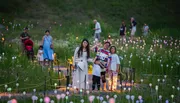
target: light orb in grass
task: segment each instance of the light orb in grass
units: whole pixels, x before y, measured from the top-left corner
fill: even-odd
[[[43,101],[43,99],[41,97],[39,101],[40,101],[40,103],[44,102]]]
[[[159,100],[163,99],[162,98],[162,95],[159,95]]]
[[[56,94],[56,97],[59,101],[61,97],[62,96],[58,94],[57,96]]]
[[[172,89],[175,89],[175,86],[172,86]]]
[[[50,103],[55,103],[54,100],[51,100]]]
[[[114,98],[110,98],[109,101],[109,103],[115,103],[115,99]]]
[[[54,90],[54,93],[57,94],[57,90]]]
[[[96,96],[91,95],[90,97],[89,95],[89,101],[92,102],[93,102],[93,101],[95,97]]]
[[[169,103],[169,100],[166,100],[165,103]]]
[[[117,97],[116,93],[114,96],[115,100]]]
[[[10,92],[11,92],[12,88],[7,88],[7,91]]]
[[[129,100],[130,99],[130,95],[126,95],[126,99]]]
[[[163,83],[165,82],[165,79],[162,79]]]
[[[160,82],[160,79],[157,79],[158,82]]]
[[[180,87],[177,87],[178,92],[180,89]]]
[[[101,101],[105,100],[104,99],[101,95],[100,100]]]
[[[108,103],[105,101],[101,102],[104,103]]]
[[[33,92],[36,92],[36,89],[33,89]]]
[[[24,90],[23,95],[26,95],[26,92]]]
[[[139,94],[138,99],[141,100],[142,98],[141,94],[140,96]]]
[[[3,86],[6,88],[9,86],[7,85]]]
[[[99,100],[100,97],[99,96],[95,97]]]
[[[136,103],[139,103],[139,100],[136,100]]]
[[[10,103],[17,103],[17,100],[16,99],[12,99]]]
[[[19,85],[19,83],[16,83],[17,88]]]
[[[70,103],[73,103],[71,100]]]
[[[67,90],[66,94],[69,95],[69,92]]]
[[[173,93],[171,96],[172,100],[174,97]]]
[[[81,99],[81,103],[84,103],[84,99]]]
[[[167,77],[167,75],[164,75],[165,80]]]
[[[109,99],[109,95],[106,95],[106,99],[108,100]]]
[[[49,103],[50,102],[50,98],[46,96],[44,99],[44,101],[45,103]]]
[[[34,95],[30,98],[34,101],[36,100],[36,96]]]
[[[89,90],[87,90],[86,93],[89,94]]]
[[[158,90],[158,86],[156,84],[155,88],[156,92]]]
[[[57,83],[54,83],[55,88],[57,85]]]
[[[142,84],[143,80],[143,79],[141,79],[140,81]]]
[[[64,99],[65,98],[65,94],[61,94],[61,98]]]
[[[132,101],[136,98],[135,97],[134,95],[131,95],[131,99]]]

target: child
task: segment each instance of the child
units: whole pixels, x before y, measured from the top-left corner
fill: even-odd
[[[43,57],[43,46],[41,45],[40,44],[37,56],[39,64],[42,65],[43,65],[44,58]]]
[[[92,87],[92,91],[95,90],[95,86],[97,85],[97,89],[100,90],[100,82],[101,72],[101,68],[99,64],[100,64],[100,60],[98,58],[96,59],[95,60],[93,67],[93,71],[92,75],[93,73],[92,82],[93,82]]]
[[[109,90],[112,91],[116,89],[117,85],[117,78],[119,69],[120,61],[118,55],[116,53],[116,47],[115,46],[111,46],[110,48],[111,58],[110,64],[109,77],[110,79],[108,85],[109,83]]]

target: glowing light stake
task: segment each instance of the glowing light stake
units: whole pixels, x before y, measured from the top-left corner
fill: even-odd
[[[157,79],[158,83],[158,87],[159,85],[160,79]]]
[[[8,96],[10,98],[11,98],[11,94],[10,93],[12,90],[12,88],[7,88]]]
[[[131,88],[130,87],[128,88],[129,94],[130,96],[131,93]]]
[[[128,103],[130,103],[130,95],[126,95],[126,99],[128,100]]]
[[[116,102],[117,95],[115,93],[114,98]]]
[[[57,94],[57,90],[54,90],[54,94]]]
[[[162,103],[162,95],[159,95],[159,97],[160,103]]]
[[[55,88],[56,90],[57,84],[57,83],[54,83]]]
[[[172,99],[172,103],[173,103],[174,95],[172,93],[171,97]]]
[[[99,103],[99,98],[101,97],[97,96],[96,99],[97,97],[98,103]]]
[[[89,91],[88,89],[86,92],[87,94],[87,98],[86,96],[87,100],[86,102],[88,102],[89,92]]]
[[[175,86],[172,86],[173,92],[174,95],[175,93],[174,94],[175,91]]]
[[[142,103],[143,102],[142,97],[140,94],[138,97],[140,103]]]
[[[74,86],[74,95],[75,95],[76,91],[76,86]],[[73,95],[73,97],[75,103],[75,96],[74,97]]]
[[[80,89],[80,94],[82,98],[82,89]]]
[[[23,96],[24,102],[25,103],[25,98],[26,92],[24,90],[23,94],[24,98]]]
[[[100,99],[101,102],[105,99],[101,96]]]
[[[155,88],[157,96],[157,103],[158,101],[158,85],[156,85]]]
[[[57,94],[56,96],[57,100],[58,103],[60,102],[61,95]]]
[[[19,83],[16,83],[16,88],[18,93],[18,91]]]
[[[63,103],[64,103],[65,94],[61,94],[62,102]]]
[[[36,89],[33,89],[34,95],[36,94]]]
[[[7,90],[8,85],[4,85],[5,89],[5,93]]]
[[[108,100],[109,99],[109,95],[106,95],[106,99]]]
[[[132,103],[134,103],[135,96],[133,95],[131,95],[131,97]]]
[[[68,96],[66,96],[65,99],[66,99],[66,103],[68,102]]]

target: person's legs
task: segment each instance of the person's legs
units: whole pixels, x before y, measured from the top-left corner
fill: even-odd
[[[101,77],[103,85],[103,89],[106,90],[106,81],[105,76],[105,72],[101,72]]]
[[[113,84],[112,89],[115,90],[117,89],[117,80],[118,74],[115,70],[113,73]]]
[[[100,33],[97,33],[97,37],[100,42]]]
[[[92,81],[92,90],[96,89],[95,88],[96,82],[95,76],[93,74]]]
[[[97,89],[100,90],[100,77],[97,77]]]

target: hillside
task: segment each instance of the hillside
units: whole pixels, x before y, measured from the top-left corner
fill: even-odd
[[[1,15],[8,16],[10,16],[12,20],[13,19],[22,19],[26,20],[27,19],[29,20],[34,19],[43,21],[46,24],[50,22],[51,21],[58,21],[67,24],[67,23],[86,22],[96,18],[102,21],[107,23],[116,28],[118,28],[121,21],[124,20],[128,23],[131,16],[134,16],[139,23],[139,24],[143,24],[145,22],[153,26],[150,27],[156,27],[177,26],[180,24],[176,22],[180,16],[180,13],[178,9],[179,2],[176,0],[171,1],[169,0],[15,0],[17,1],[11,0],[5,0],[7,1],[2,1],[0,5],[0,9]]]

